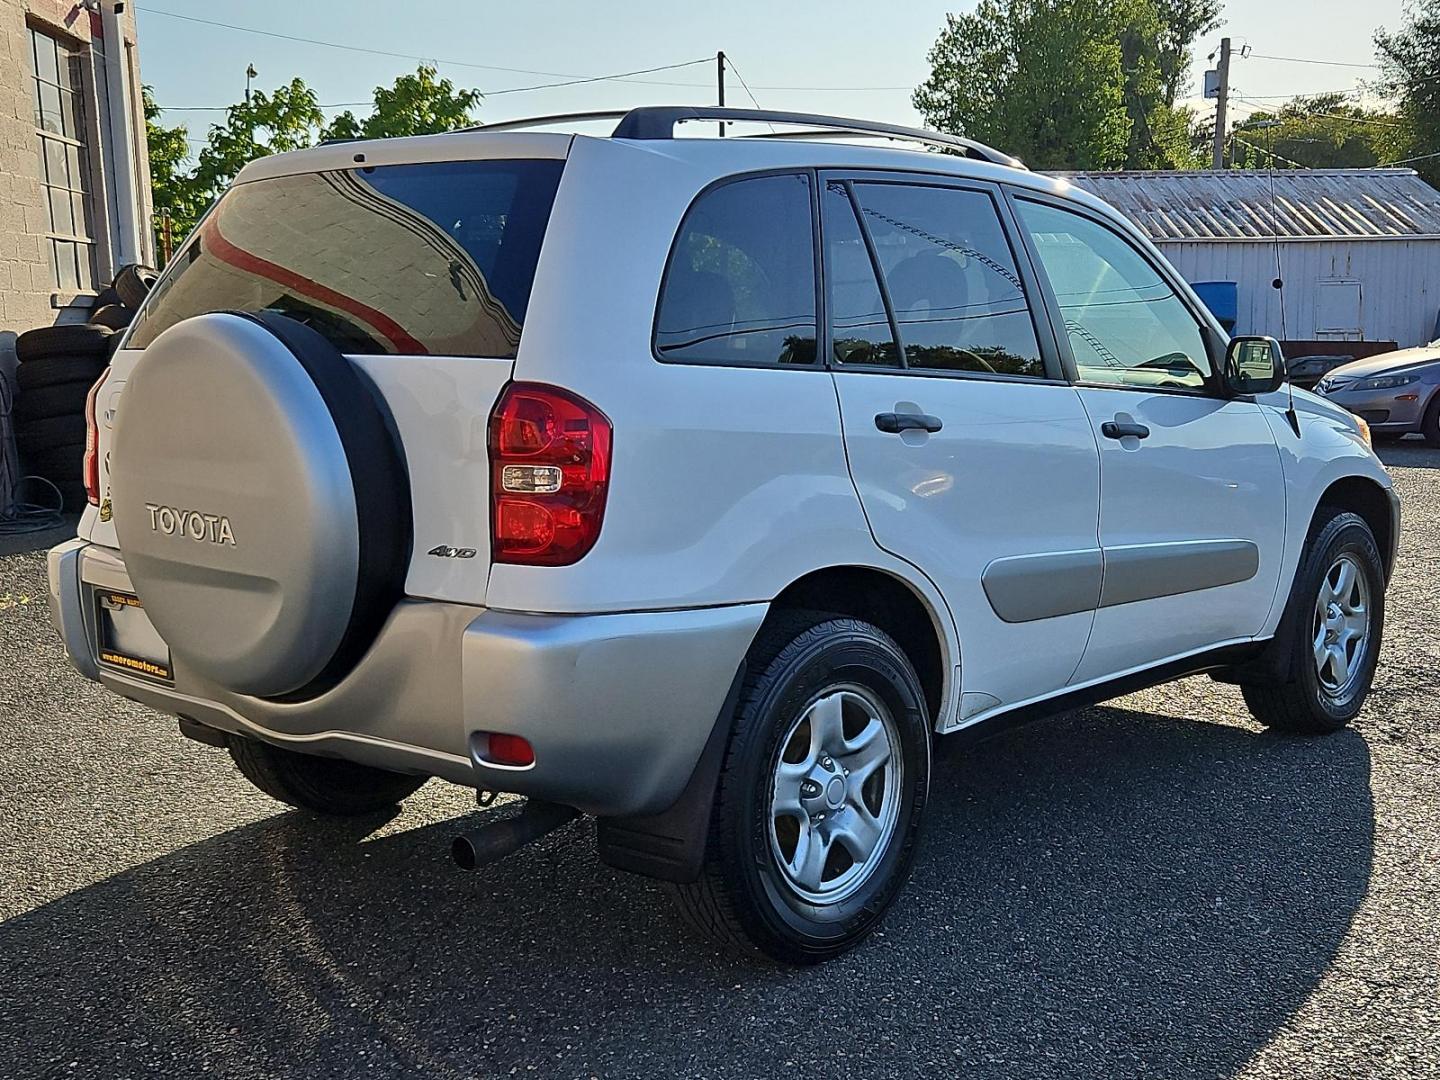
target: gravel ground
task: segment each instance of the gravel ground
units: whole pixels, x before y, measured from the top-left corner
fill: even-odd
[[[351,826],[319,823],[250,791],[223,754],[178,738],[169,719],[114,697],[70,671],[47,622],[40,554],[0,557],[0,921],[0,1074],[12,1077],[243,1077],[702,1076],[1285,1077],[1440,1077],[1440,635],[1440,454],[1409,443],[1384,450],[1405,501],[1406,522],[1376,693],[1354,729],[1326,739],[1274,738],[1250,721],[1236,692],[1201,678],[1146,692],[950,752],[934,783],[926,840],[910,887],[870,942],[821,970],[788,971],[718,953],[681,926],[662,885],[609,870],[595,859],[590,825],[571,826],[491,869],[464,876],[445,857],[454,829],[482,818],[464,791],[433,781],[392,821]]]

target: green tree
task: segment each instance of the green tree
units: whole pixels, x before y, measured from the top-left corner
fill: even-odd
[[[473,110],[477,109],[483,96],[479,90],[456,89],[450,79],[438,78],[434,66],[420,65],[414,75],[402,75],[389,87],[377,86],[373,91],[374,110],[369,116],[360,121],[348,110],[338,115],[325,131],[325,138],[383,138],[435,133],[453,130],[475,124]]]
[[[996,145],[1043,169],[1177,168],[1195,165],[1190,113],[1174,106],[1195,35],[1214,21],[1218,0],[982,0],[972,14],[947,16],[946,26],[930,52],[931,76],[914,94],[913,103],[931,125]]]
[[[1395,114],[1356,106],[1342,94],[1327,94],[1293,99],[1276,110],[1253,113],[1233,128],[1231,157],[1237,168],[1268,168],[1273,154],[1276,167],[1335,168],[1368,168],[1403,155],[1404,130]]]
[[[250,95],[250,100],[228,107],[224,123],[211,125],[191,179],[192,188],[198,200],[207,205],[225,189],[244,165],[258,157],[313,146],[325,120],[314,92],[298,77],[279,87],[271,95],[258,90]]]
[[[1194,41],[1220,26],[1221,0],[1155,0],[1159,26],[1159,34],[1157,42],[1157,59],[1161,74],[1165,105],[1173,108],[1191,67]]]
[[[189,160],[188,131],[185,125],[166,126],[160,122],[161,110],[155,103],[151,86],[142,86],[142,98],[146,127],[147,152],[150,170],[153,208],[157,216],[168,216],[171,223],[171,234],[177,243],[192,228],[203,206],[196,201],[187,166]]]
[[[1102,29],[1101,3],[1096,0],[981,0],[973,13],[946,16],[946,25],[928,55],[933,72],[913,94],[913,103],[931,126],[989,143],[1042,169],[1102,169],[1124,165],[1130,124],[1125,107],[1121,48],[1115,37]]]
[[[1382,72],[1381,90],[1398,100],[1398,121],[1403,125],[1395,145],[1404,151],[1398,157],[1415,157],[1440,152],[1440,0],[1412,0],[1403,25],[1398,31],[1378,30],[1375,41]],[[1440,187],[1440,156],[1413,162],[1415,168],[1433,184]]]

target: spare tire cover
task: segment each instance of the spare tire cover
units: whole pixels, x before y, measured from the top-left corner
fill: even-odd
[[[381,399],[366,377],[315,331],[282,316],[217,313],[192,317],[169,328],[143,351],[126,383],[116,418],[110,470],[112,511],[119,542],[134,589],[176,658],[222,686],[247,695],[277,697],[319,692],[339,679],[370,643],[401,591],[410,545],[409,489],[399,447]]]

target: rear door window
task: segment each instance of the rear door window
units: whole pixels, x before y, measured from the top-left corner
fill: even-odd
[[[312,326],[345,353],[514,357],[519,343],[541,247],[564,162],[556,160],[494,160],[391,165],[284,176],[238,184],[225,195],[160,282],[130,332],[126,347],[144,348],[169,326],[194,315],[216,311],[279,312]]]
[[[873,244],[903,348],[903,363],[906,368],[1045,378],[1047,373],[1021,277],[992,197],[986,191],[883,182],[856,182],[852,186],[856,205]],[[837,325],[837,337],[847,332]]]
[[[832,358],[838,364],[894,367],[900,367],[900,357],[888,311],[875,274],[873,263],[845,184],[833,181],[826,184],[822,198],[822,228],[825,239],[825,272]]]
[[[686,216],[673,248],[658,305],[655,336],[656,353],[666,361],[724,365],[802,365],[815,363],[817,327],[813,229],[809,178],[804,174],[753,177],[724,184],[701,195]]]

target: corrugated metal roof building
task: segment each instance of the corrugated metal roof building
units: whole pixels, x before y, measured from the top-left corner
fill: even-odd
[[[1394,341],[1406,347],[1435,339],[1440,311],[1440,194],[1411,169],[1391,169],[1067,173],[1065,178],[1109,202],[1135,221],[1190,282],[1236,282],[1238,305],[1235,333],[1266,333],[1287,341]]]

